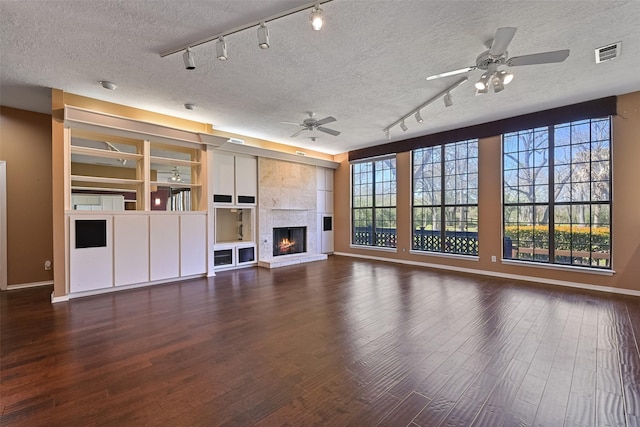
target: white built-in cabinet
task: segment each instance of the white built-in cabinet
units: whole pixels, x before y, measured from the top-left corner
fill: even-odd
[[[257,264],[257,249],[255,237],[255,224],[258,187],[257,158],[248,156],[237,155],[221,151],[213,151],[213,191],[215,234],[215,241],[213,257],[214,269],[219,270],[235,268]]]
[[[215,151],[213,168],[214,178],[214,203],[218,205],[256,205],[257,197],[257,159],[253,157],[241,156],[219,151]]]
[[[334,170],[329,168],[317,167],[317,192],[318,236],[317,234],[318,250],[321,253],[332,253],[334,250],[334,234],[333,230],[334,194]]]
[[[79,214],[69,215],[69,252],[70,260],[69,293],[103,290],[120,286],[150,283],[200,275],[207,273],[206,239],[207,233],[206,212],[196,212],[177,214],[160,212],[156,213],[126,213],[105,215],[91,214]]]

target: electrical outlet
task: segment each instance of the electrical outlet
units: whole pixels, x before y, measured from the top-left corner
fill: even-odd
[[[44,269],[47,270],[51,270],[52,268],[52,262],[50,260],[46,260],[44,263]]]
[[[496,261],[496,256],[491,256],[491,260],[494,264]]]

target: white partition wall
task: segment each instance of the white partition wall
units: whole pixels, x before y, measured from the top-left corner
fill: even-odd
[[[206,215],[180,215],[180,276],[189,276],[199,274],[206,273],[207,269],[206,230]]]
[[[180,277],[180,258],[179,215],[152,215],[149,217],[150,225],[150,280],[153,281]]]
[[[113,287],[113,257],[112,216],[84,215],[70,216],[70,239],[69,243],[70,261],[70,292],[81,292]]]
[[[114,215],[114,266],[115,286],[149,282],[149,217],[146,215]]]

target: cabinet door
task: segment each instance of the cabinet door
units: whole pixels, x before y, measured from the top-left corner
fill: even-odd
[[[239,156],[235,158],[235,178],[237,201],[238,204],[255,204],[257,195],[257,158],[239,157]]]
[[[235,156],[223,153],[215,152],[214,157],[213,176],[214,174],[214,202],[219,203],[227,203],[232,204],[234,201],[235,193],[234,189],[235,181]]]
[[[115,286],[148,282],[149,280],[149,218],[145,215],[118,215],[114,217],[114,264]]]
[[[179,215],[152,215],[150,218],[150,277],[151,281],[174,278],[179,277],[180,246],[179,225]]]
[[[96,216],[86,216],[70,217],[69,238],[70,292],[79,292],[113,287],[113,252],[112,229],[112,216]]]
[[[187,276],[204,273],[206,272],[206,255],[207,251],[206,242],[206,216],[202,215],[180,215],[180,269],[181,276]]]

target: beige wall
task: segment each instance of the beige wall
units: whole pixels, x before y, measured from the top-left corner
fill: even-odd
[[[53,260],[52,245],[52,213],[51,150],[51,116],[4,107],[0,107],[0,160],[6,161],[7,173],[7,249],[8,255],[7,278],[8,285],[16,285],[53,280],[52,271],[44,270],[44,260]]]
[[[410,213],[410,152],[397,153],[398,206],[397,210],[398,252],[394,254],[373,249],[354,249],[350,247],[350,183],[349,162],[346,154],[336,156],[335,160],[341,164],[335,175],[335,251],[352,254],[442,265],[520,276],[526,278],[552,279],[562,281],[640,291],[640,207],[640,192],[637,187],[640,182],[640,144],[638,140],[640,133],[640,91],[618,97],[618,116],[613,118],[613,218],[612,249],[614,276],[608,276],[537,267],[505,265],[500,264],[501,252],[501,141],[499,136],[481,139],[479,146],[479,261],[424,255],[409,255],[411,230]],[[498,262],[491,263],[491,255],[497,256]]]

